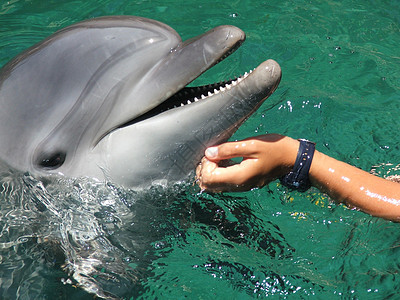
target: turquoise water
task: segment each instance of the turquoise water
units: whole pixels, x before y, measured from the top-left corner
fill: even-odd
[[[2,299],[92,299],[92,295],[79,288],[72,273],[62,270],[66,257],[84,270],[89,269],[88,260],[92,259],[103,262],[95,266],[95,274],[86,281],[88,287],[97,286],[122,298],[169,299],[246,299],[268,297],[296,299],[312,295],[317,299],[397,299],[400,292],[400,254],[398,225],[336,204],[315,188],[304,194],[289,192],[275,183],[266,188],[245,193],[216,195],[201,194],[190,183],[167,190],[155,188],[146,193],[137,193],[115,187],[65,179],[50,185],[45,185],[26,174],[8,170],[1,173],[0,202],[0,294]],[[276,132],[294,137],[314,140],[322,152],[382,176],[398,173],[400,96],[400,5],[397,1],[251,1],[147,1],[24,1],[14,0],[0,3],[0,66],[23,50],[59,29],[78,21],[104,15],[127,14],[152,18],[171,25],[185,40],[221,24],[234,24],[246,32],[248,38],[239,51],[195,81],[200,84],[212,82],[241,74],[269,58],[277,60],[283,69],[282,83],[269,101],[277,104],[272,107],[266,103],[242,126],[232,139],[238,139],[268,132]]]

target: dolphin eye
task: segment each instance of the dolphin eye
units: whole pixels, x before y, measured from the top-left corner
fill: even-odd
[[[48,155],[44,155],[39,159],[38,164],[41,167],[47,169],[56,169],[63,165],[64,161],[65,163],[66,154],[62,152],[58,152]]]

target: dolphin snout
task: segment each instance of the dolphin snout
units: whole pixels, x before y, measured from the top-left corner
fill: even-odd
[[[282,74],[281,69],[279,65],[276,61],[270,59],[265,61],[258,66],[249,76],[254,76],[254,79],[250,81],[255,85],[256,89],[260,91],[264,91],[267,89],[272,93],[277,87],[280,81]]]

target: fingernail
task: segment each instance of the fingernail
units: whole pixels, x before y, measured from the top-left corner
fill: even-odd
[[[218,156],[218,148],[216,147],[211,147],[206,149],[205,153],[208,158],[214,158]]]

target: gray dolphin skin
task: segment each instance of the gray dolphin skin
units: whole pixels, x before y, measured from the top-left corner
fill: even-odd
[[[13,59],[0,70],[0,159],[15,169],[28,172],[36,176],[62,175],[75,178],[86,177],[109,181],[127,187],[146,187],[154,183],[168,183],[186,179],[199,162],[207,146],[226,141],[278,86],[281,76],[280,66],[273,60],[265,61],[252,72],[234,80],[200,87],[186,87],[189,83],[237,49],[245,38],[245,33],[233,26],[219,26],[199,36],[184,42],[172,28],[154,20],[129,16],[114,16],[94,19],[72,25],[57,32]]]

